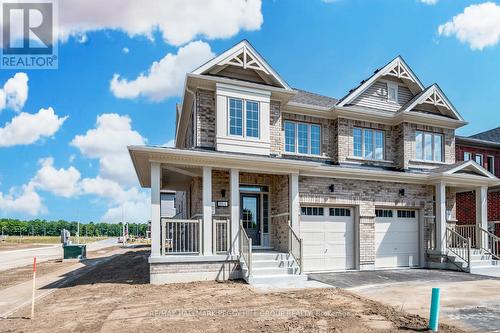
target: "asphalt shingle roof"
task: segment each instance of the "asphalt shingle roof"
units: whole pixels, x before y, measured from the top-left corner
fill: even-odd
[[[337,99],[330,97],[313,93],[298,89],[293,89],[298,93],[292,98],[291,102],[294,102],[302,104],[317,106],[330,108],[334,106],[338,101]]]
[[[470,136],[470,138],[473,138],[488,141],[500,143],[500,127],[499,127],[480,133]]]

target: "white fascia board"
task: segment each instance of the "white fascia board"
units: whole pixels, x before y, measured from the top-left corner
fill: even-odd
[[[459,171],[463,170],[468,167],[471,167],[479,173],[486,177],[490,178],[491,179],[496,179],[496,176],[495,176],[484,168],[472,160],[470,160],[454,168],[444,172],[442,173],[446,175],[450,175],[454,174]]]
[[[260,55],[247,40],[243,40],[231,48],[227,50],[201,66],[191,72],[191,74],[196,74],[201,75],[205,73],[213,67],[225,61],[229,58],[232,57],[243,48],[246,47],[248,51],[250,51],[252,56],[259,61],[264,68],[277,80],[284,89],[288,90],[292,90],[290,87],[267,62]]]
[[[462,117],[454,107],[447,97],[437,84],[433,84],[433,85],[426,89],[425,93],[424,93],[420,96],[407,107],[403,110],[402,109],[402,113],[407,113],[409,112],[428,98],[431,94],[435,92],[443,99],[447,106],[450,111],[455,115],[456,119],[456,120],[464,122],[464,120]]]
[[[401,56],[398,56],[385,66],[376,73],[370,78],[352,92],[339,103],[338,104],[339,107],[342,107],[352,101],[362,93],[378,79],[383,76],[386,75],[389,70],[398,62],[405,68],[412,78],[418,85],[423,92],[424,87],[418,78],[404,60]]]

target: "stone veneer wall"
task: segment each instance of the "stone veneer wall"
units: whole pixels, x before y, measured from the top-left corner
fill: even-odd
[[[204,148],[215,148],[216,124],[215,99],[215,93],[211,91],[199,89],[196,91],[197,125],[196,146]]]
[[[424,209],[425,215],[433,215],[433,198],[434,192],[432,186],[369,181],[351,180],[300,176],[299,181],[300,204],[342,205],[354,207],[358,207],[359,220],[360,252],[360,269],[370,269],[374,267],[375,261],[375,207]],[[405,197],[400,197],[398,189],[405,189]],[[329,188],[330,183],[335,185],[335,192],[331,193]]]
[[[270,105],[270,152],[276,156],[280,156],[283,150],[284,144],[284,134],[282,130],[282,122],[281,107],[281,103],[277,101],[271,100]]]
[[[272,179],[271,194],[271,223],[270,232],[271,244],[277,251],[286,252],[288,251],[288,231],[289,209],[289,177],[285,175],[273,175]]]

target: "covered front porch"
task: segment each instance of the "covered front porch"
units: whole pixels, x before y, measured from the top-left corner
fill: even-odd
[[[449,167],[431,179],[434,184],[434,208],[435,216],[427,216],[427,224],[429,233],[427,251],[430,258],[430,268],[439,260],[438,264],[443,264],[447,261],[461,270],[472,272],[474,264],[479,265],[487,265],[482,260],[500,260],[500,239],[488,230],[488,187],[494,185],[499,181],[494,176],[470,160],[457,166]],[[458,225],[456,217],[456,197],[457,193],[473,191],[475,195],[475,225]]]
[[[239,261],[243,261],[247,269],[251,268],[252,251],[261,250],[274,250],[287,253],[291,250],[290,235],[293,228],[298,229],[299,204],[298,187],[298,173],[253,171],[249,169],[224,168],[207,166],[192,166],[160,162],[150,162],[151,180],[151,255],[149,260],[151,265],[151,283],[158,283],[195,280],[220,280],[244,277]],[[161,203],[161,194],[162,190],[173,190],[180,194],[176,200],[177,215],[173,218],[162,216]]]

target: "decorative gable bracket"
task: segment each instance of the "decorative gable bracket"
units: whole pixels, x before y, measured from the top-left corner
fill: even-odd
[[[268,70],[256,59],[253,56],[247,49],[246,45],[243,45],[241,49],[236,52],[221,62],[220,65],[232,65],[244,68],[245,69],[251,69],[260,71],[268,75],[270,74]]]

